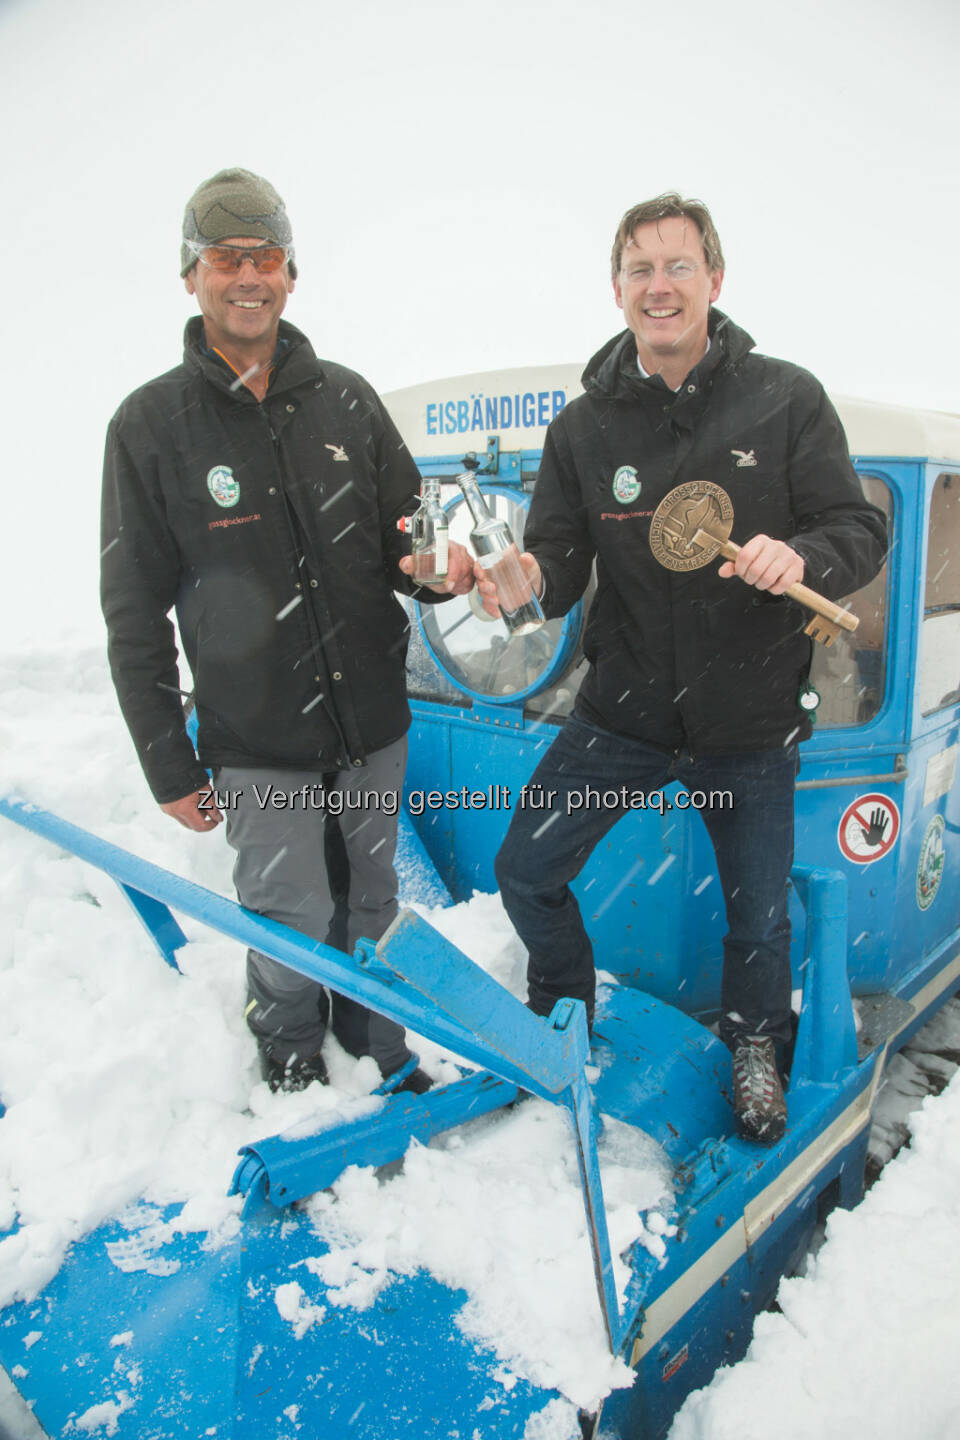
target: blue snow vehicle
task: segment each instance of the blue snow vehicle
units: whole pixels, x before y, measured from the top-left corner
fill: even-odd
[[[320,1244],[297,1201],[331,1184],[347,1166],[396,1162],[410,1144],[512,1103],[525,1090],[565,1108],[579,1168],[597,1288],[597,1325],[637,1374],[632,1388],[613,1391],[596,1414],[580,1414],[567,1440],[654,1440],[665,1435],[685,1396],[746,1350],[755,1314],[772,1300],[780,1277],[799,1262],[822,1215],[860,1199],[872,1108],[888,1057],[925,1023],[960,981],[960,417],[836,400],[868,497],[888,513],[892,546],[882,574],[848,601],[860,627],[816,651],[811,682],[821,701],[797,783],[797,851],[791,904],[798,1017],[784,1141],[767,1151],[734,1136],[730,1055],[715,1035],[724,919],[706,830],[681,807],[628,815],[596,851],[575,886],[600,967],[619,982],[604,987],[591,1047],[581,1003],[562,1000],[545,1025],[411,910],[375,946],[362,941],[353,957],[310,941],[13,797],[0,801],[2,814],[107,871],[118,881],[169,964],[186,942],[176,914],[200,920],[401,1021],[478,1068],[426,1096],[388,1095],[378,1111],[298,1139],[270,1136],[243,1152],[231,1184],[244,1198],[241,1236],[212,1252],[191,1235],[177,1241],[177,1273],[127,1272],[105,1261],[105,1246],[124,1234],[112,1221],[81,1241],[40,1297],[0,1314],[0,1361],[24,1403],[15,1440],[60,1436],[113,1393],[114,1336],[130,1331],[142,1379],[136,1407],[111,1411],[109,1433],[144,1440],[285,1440],[285,1436],[524,1440],[556,1395],[522,1380],[489,1403],[489,1359],[453,1323],[464,1298],[424,1273],[398,1278],[365,1313],[334,1307],[297,1342],[274,1302],[275,1291]],[[414,714],[402,835],[428,903],[494,890],[492,862],[522,788],[573,701],[582,667],[583,607],[527,636],[512,638],[469,597],[422,609],[411,601],[410,683]],[[424,474],[440,478],[454,538],[465,538],[470,522],[453,482],[466,452],[476,453],[488,502],[520,535],[547,423],[580,388],[575,366],[465,376],[399,392],[386,399]],[[635,1246],[626,1294],[617,1296],[596,1148],[603,1116],[653,1136],[674,1166],[677,1228],[662,1262]],[[18,1364],[32,1335],[29,1373]]]

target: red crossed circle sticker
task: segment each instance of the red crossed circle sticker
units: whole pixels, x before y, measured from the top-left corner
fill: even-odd
[[[883,858],[891,851],[898,837],[901,822],[899,809],[894,801],[882,794],[869,793],[858,797],[847,806],[839,823],[837,837],[839,848],[846,859],[856,864],[867,864]]]

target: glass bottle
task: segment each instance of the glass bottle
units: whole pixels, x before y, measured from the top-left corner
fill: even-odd
[[[421,489],[421,504],[413,518],[412,536],[413,580],[418,584],[435,584],[446,580],[448,572],[448,520],[440,502],[440,480],[433,478],[423,478]]]
[[[544,624],[545,617],[521,563],[517,546],[507,521],[491,515],[471,467],[465,472],[457,477],[457,482],[469,507],[474,523],[470,537],[477,559],[495,586],[503,620],[511,635],[527,635]]]

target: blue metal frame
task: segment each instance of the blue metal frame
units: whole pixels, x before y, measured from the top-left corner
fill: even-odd
[[[862,475],[878,479],[886,485],[891,499],[889,539],[891,555],[900,557],[898,562],[888,564],[888,589],[884,645],[888,663],[911,641],[903,629],[905,623],[903,597],[913,595],[917,572],[913,559],[919,525],[917,507],[905,500],[917,486],[918,468],[914,463],[887,460],[879,462],[859,461],[855,466]],[[869,720],[863,723],[817,729],[803,747],[803,759],[835,754],[849,759],[852,753],[884,747],[901,748],[907,733],[906,696],[909,678],[900,667],[887,663],[884,693],[878,712]]]
[[[592,1095],[583,1068],[590,1052],[582,1004],[561,1000],[547,1023],[538,1019],[417,916],[405,911],[377,947],[362,941],[352,959],[248,911],[22,801],[4,799],[0,813],[81,856],[156,906],[136,908],[146,925],[165,927],[169,906],[354,997],[485,1066],[485,1071],[422,1097],[386,1096],[374,1115],[350,1113],[303,1140],[268,1137],[242,1152],[233,1187],[244,1196],[245,1231],[235,1283],[239,1295],[267,1293],[265,1302],[243,1300],[232,1321],[238,1368],[254,1348],[268,1347],[270,1374],[291,1375],[296,1360],[268,1302],[275,1286],[318,1247],[304,1223],[275,1214],[354,1164],[381,1164],[402,1154],[407,1144],[515,1099],[518,1086],[565,1106],[573,1126],[601,1313],[611,1349],[628,1357],[639,1372],[633,1391],[612,1394],[604,1413],[605,1434],[663,1436],[684,1393],[707,1379],[718,1361],[715,1334],[726,1334],[722,1355],[732,1359],[745,1345],[753,1310],[766,1303],[816,1218],[816,1197],[834,1184],[842,1204],[857,1199],[871,1097],[889,1040],[858,1060],[847,971],[846,878],[818,867],[793,874],[807,914],[803,1004],[790,1089],[791,1126],[781,1147],[768,1152],[729,1137],[729,1054],[717,1038],[678,1010],[636,990],[616,989],[599,1006],[595,1036],[600,1072]],[[683,1238],[662,1268],[638,1246],[629,1255],[631,1275],[623,1307],[618,1303],[597,1158],[597,1108],[659,1139],[678,1164],[678,1220]],[[270,1418],[259,1396],[237,1373],[237,1391],[203,1379],[208,1343],[189,1362],[187,1425],[237,1414],[235,1436],[247,1440]],[[146,1278],[126,1277],[101,1265],[100,1282],[113,1293],[107,1337],[92,1347],[107,1378],[113,1362],[108,1333],[129,1328],[134,1315],[168,1306],[171,1298]],[[186,1284],[207,1294],[199,1337],[224,1332],[231,1296],[192,1240],[177,1248]],[[104,1232],[91,1236],[51,1288],[46,1312],[51,1324],[74,1325],[93,1255],[103,1254]],[[914,975],[903,1033],[939,1002],[950,975],[945,948]],[[488,1440],[513,1435],[537,1406],[536,1392],[526,1387],[477,1434]],[[419,1326],[428,1314],[448,1325],[446,1303],[432,1281],[417,1279],[403,1290]],[[342,1316],[337,1366],[367,1364],[365,1344],[350,1317]],[[31,1394],[60,1402],[62,1371],[39,1364],[31,1372]],[[11,1347],[46,1320],[29,1306],[5,1333]],[[380,1440],[383,1421],[370,1416],[372,1428],[357,1428],[358,1440]],[[443,1374],[457,1343],[446,1329],[433,1343],[444,1345]],[[429,1375],[417,1375],[431,1414],[437,1403]],[[95,1387],[100,1370],[90,1365],[71,1384]],[[204,1433],[157,1428],[157,1436]]]
[[[576,1137],[588,1226],[604,1323],[615,1354],[621,1338],[621,1322],[612,1285],[610,1251],[596,1151],[596,1124],[582,1072],[590,1054],[585,1007],[581,1001],[561,1000],[546,1025],[417,914],[404,910],[377,944],[361,939],[353,957],[307,937],[144,860],[24,800],[0,796],[0,814],[73,853],[111,875],[124,890],[167,964],[185,939],[168,907],[175,906],[179,911],[408,1027],[516,1086],[568,1108]],[[266,1193],[258,1177],[245,1162],[234,1186],[257,1185],[259,1196]],[[501,1105],[516,1097],[509,1085],[499,1092]],[[460,1123],[470,1112],[462,1108],[449,1123]]]
[[[960,714],[960,706],[957,702],[933,711],[925,716],[920,712],[917,682],[920,669],[920,634],[924,618],[921,611],[916,626],[916,661],[912,668],[908,715],[910,726],[910,733],[917,737],[926,736],[938,732],[951,717]],[[960,480],[960,465],[947,463],[927,463],[919,469],[923,479],[924,503],[918,517],[918,531],[916,539],[916,573],[918,578],[925,576],[928,556],[929,527],[928,518],[933,491],[941,475],[949,474]]]
[[[405,1093],[385,1096],[381,1105],[354,1118],[337,1117],[317,1132],[300,1140],[281,1135],[270,1136],[244,1147],[229,1192],[246,1196],[243,1213],[247,1218],[268,1204],[274,1208],[281,1208],[331,1186],[348,1165],[381,1166],[402,1158],[413,1138],[424,1145],[435,1135],[517,1101],[520,1089],[483,1070],[456,1082],[420,1095]]]

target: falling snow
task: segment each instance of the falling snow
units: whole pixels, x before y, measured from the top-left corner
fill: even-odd
[[[664,860],[650,876],[647,882],[649,886],[655,885],[662,877],[667,870],[674,862],[677,858],[675,854],[671,853]]]

